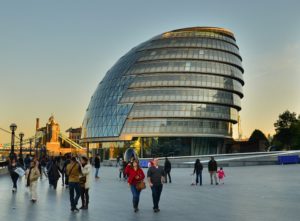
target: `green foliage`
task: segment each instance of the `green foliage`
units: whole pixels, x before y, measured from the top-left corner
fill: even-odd
[[[284,113],[279,115],[279,119],[274,124],[276,132],[273,139],[273,145],[279,146],[286,149],[300,149],[300,114],[297,119],[297,114],[293,112],[293,113],[286,111]]]
[[[283,129],[287,129],[291,127],[292,124],[298,121],[297,118],[296,113],[294,112],[292,113],[288,110],[283,113],[279,115],[279,118],[274,125],[276,131]]]

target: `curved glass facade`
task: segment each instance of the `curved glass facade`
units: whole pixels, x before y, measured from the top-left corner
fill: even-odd
[[[226,140],[232,137],[232,124],[237,123],[238,113],[241,109],[240,101],[243,96],[242,88],[244,84],[242,61],[233,33],[225,29],[205,27],[194,27],[170,31],[157,36],[135,47],[125,55],[108,71],[92,96],[83,121],[82,142],[97,145],[104,148],[117,148],[133,145],[137,142],[144,147],[146,151],[136,150],[145,156],[161,153],[168,155],[172,148],[166,147],[175,140],[182,145],[182,149],[176,146],[176,155],[202,154],[226,152]],[[109,157],[116,155],[113,150]]]

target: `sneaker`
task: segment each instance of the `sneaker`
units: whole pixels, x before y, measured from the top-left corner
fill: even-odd
[[[138,207],[137,209],[136,207],[134,210],[135,213],[139,211]]]
[[[216,185],[219,185],[219,183],[216,183]]]
[[[37,200],[35,199],[31,199],[32,204],[33,203],[36,203]]]

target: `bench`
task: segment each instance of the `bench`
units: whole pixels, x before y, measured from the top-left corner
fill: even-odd
[[[278,164],[286,164],[297,163],[295,164],[299,163],[300,160],[298,155],[289,155],[287,156],[278,156]]]

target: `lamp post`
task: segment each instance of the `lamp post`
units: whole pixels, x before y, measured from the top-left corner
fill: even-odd
[[[22,149],[23,141],[24,133],[22,132],[19,133],[20,141],[20,157],[23,158]]]
[[[15,132],[17,128],[17,125],[14,123],[13,122],[10,126],[10,130],[12,131],[11,136],[11,148],[10,157],[11,161],[15,156],[14,155],[14,146],[15,136]]]
[[[29,139],[30,145],[30,150],[29,148],[30,153],[29,153],[31,157],[32,151],[32,143],[33,139],[31,138]]]

